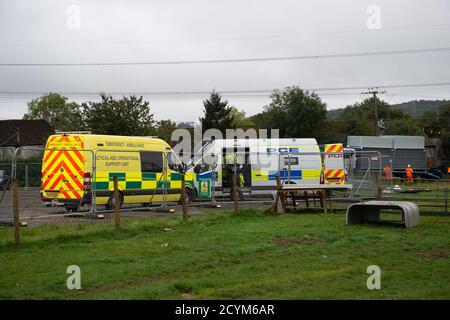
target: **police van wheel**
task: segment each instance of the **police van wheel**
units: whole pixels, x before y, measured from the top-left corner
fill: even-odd
[[[115,209],[115,200],[114,193],[111,193],[110,197],[109,198],[108,203],[105,205],[106,209],[111,210]],[[123,197],[122,193],[119,192],[119,208],[122,207],[123,201]]]

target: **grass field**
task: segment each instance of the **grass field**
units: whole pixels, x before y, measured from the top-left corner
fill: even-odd
[[[123,221],[123,231],[116,233],[113,225],[43,226],[22,229],[22,244],[16,248],[12,242],[12,228],[0,227],[0,299],[236,299],[450,299],[450,216],[421,216],[421,224],[409,230],[385,226],[345,226],[345,216],[341,214],[286,214],[278,217],[266,216],[253,210],[244,210],[238,215],[214,212],[193,217],[184,225],[179,217],[151,217],[139,220]],[[74,264],[81,267],[82,290],[68,290],[66,286],[66,267]],[[368,290],[366,268],[374,263],[382,269],[381,290]]]

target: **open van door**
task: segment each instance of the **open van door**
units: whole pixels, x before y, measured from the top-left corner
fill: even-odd
[[[222,157],[223,161],[222,168],[222,186],[224,191],[228,189],[231,193],[232,185],[232,176],[234,173],[234,167],[236,166],[237,174],[237,184],[241,191],[245,191],[246,193],[251,192],[252,180],[252,170],[250,160],[250,150],[248,147],[242,148],[236,147],[230,150],[227,148],[222,148]],[[236,165],[234,163],[236,161]]]
[[[324,184],[345,184],[345,170],[344,163],[343,144],[338,143],[336,144],[329,144],[325,145],[324,152],[325,150],[323,161],[324,166],[324,170],[323,174]]]

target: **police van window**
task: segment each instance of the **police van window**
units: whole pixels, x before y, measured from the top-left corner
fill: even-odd
[[[162,172],[163,170],[163,161],[162,152],[146,151],[144,152],[140,152],[141,160],[141,171],[144,172]]]
[[[284,159],[285,166],[286,165],[297,165],[299,164],[299,160],[298,157],[291,157],[293,156],[287,157],[287,155]]]

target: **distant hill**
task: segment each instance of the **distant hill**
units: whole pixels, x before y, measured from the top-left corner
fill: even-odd
[[[440,105],[450,105],[450,100],[415,100],[411,101],[394,105],[392,107],[411,114],[414,117],[418,117],[425,111],[437,111]]]
[[[328,110],[327,113],[327,117],[330,119],[336,118],[337,117],[343,112],[344,108],[339,108],[337,109]]]
[[[414,100],[412,101],[406,102],[398,104],[391,105],[391,107],[402,111],[410,114],[414,117],[418,117],[425,111],[429,110],[434,111],[438,110],[439,106],[446,105],[450,104],[450,100]],[[331,119],[337,117],[345,108],[338,108],[340,109],[329,110],[327,113],[327,117]]]

